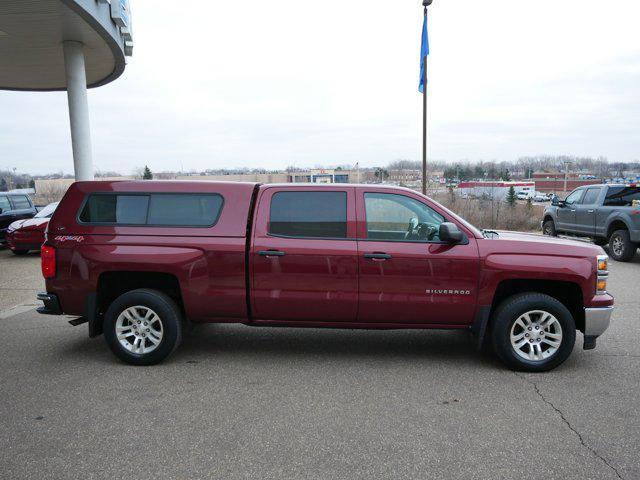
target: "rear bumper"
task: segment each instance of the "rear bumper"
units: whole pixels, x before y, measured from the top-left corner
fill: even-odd
[[[584,336],[597,337],[603,334],[610,325],[610,321],[614,308],[613,306],[604,306],[606,307],[585,308],[585,321]]]
[[[61,315],[63,313],[57,296],[58,295],[42,292],[37,294],[37,299],[43,301],[43,306],[36,309],[39,314],[57,315]]]

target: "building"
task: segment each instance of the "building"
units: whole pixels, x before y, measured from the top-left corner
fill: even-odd
[[[516,194],[520,192],[526,192],[532,195],[536,190],[536,182],[524,181],[519,182],[515,181],[470,181],[466,182],[461,182],[458,186],[458,191],[461,196],[479,198],[484,197],[496,200],[505,200],[511,187],[513,187]]]
[[[329,169],[314,169],[309,171],[292,172],[288,173],[287,182],[292,183],[358,183],[359,181],[357,171]]]
[[[566,190],[565,187],[565,172],[537,172],[532,175],[532,177],[535,182],[537,190],[545,193],[554,192],[552,193],[568,191],[569,192],[580,186],[598,184],[603,182],[599,179],[597,179],[592,175],[573,173],[568,173],[566,179]]]
[[[125,71],[126,57],[131,55],[133,46],[132,39],[131,15],[128,0],[1,0],[0,4],[0,89],[22,91],[46,91],[67,90],[73,158],[76,180],[94,179],[87,95],[87,89],[104,85],[118,78]]]

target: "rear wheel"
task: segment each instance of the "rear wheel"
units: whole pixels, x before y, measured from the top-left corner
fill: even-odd
[[[12,253],[19,256],[25,255],[30,251],[28,250],[19,249],[21,250],[15,250],[11,249]]]
[[[635,255],[638,245],[630,240],[630,236],[628,230],[618,230],[613,232],[609,240],[609,248],[610,256],[615,260],[623,262],[630,261]]]
[[[147,289],[138,289],[126,293],[118,297],[109,307],[106,313],[103,327],[106,341],[113,353],[125,362],[136,365],[150,365],[158,363],[168,356],[179,344],[182,336],[182,316],[179,308],[170,297],[159,291]]]
[[[553,220],[548,220],[543,223],[543,233],[544,235],[553,236],[557,236],[557,231],[556,233],[555,225]]]
[[[569,311],[562,303],[550,296],[538,293],[524,293],[508,298],[497,308],[492,317],[492,338],[494,350],[500,359],[511,369],[534,372],[548,371],[563,363],[571,353],[575,342],[576,330],[574,319]]]

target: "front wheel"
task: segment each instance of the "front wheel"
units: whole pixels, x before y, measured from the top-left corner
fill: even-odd
[[[159,291],[148,289],[138,289],[123,294],[116,299],[109,307],[105,315],[103,330],[108,345],[114,354],[124,361],[134,365],[150,365],[159,363],[164,359],[179,345],[182,334],[182,315],[180,309],[170,297]]]
[[[574,319],[569,311],[561,302],[547,295],[538,293],[522,293],[506,299],[494,312],[491,323],[493,347],[498,357],[511,369],[532,372],[548,371],[562,364],[571,354],[575,342],[576,330]]]
[[[548,220],[544,222],[543,227],[543,234],[549,236],[557,236],[557,232],[555,228],[555,225],[553,220]]]
[[[609,240],[609,251],[612,258],[617,261],[624,262],[630,261],[634,256],[639,245],[631,241],[628,230],[615,230]]]

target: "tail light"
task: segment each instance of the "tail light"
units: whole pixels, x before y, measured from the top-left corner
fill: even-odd
[[[55,249],[54,247],[45,245],[41,249],[41,265],[42,273],[45,279],[54,277],[56,274],[56,262]]]

